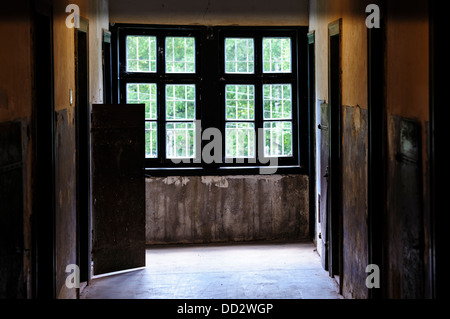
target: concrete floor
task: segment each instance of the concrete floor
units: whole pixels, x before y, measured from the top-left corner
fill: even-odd
[[[84,299],[247,299],[340,299],[336,283],[321,266],[320,259],[312,243],[291,243],[289,244],[252,244],[151,248],[146,251],[146,267],[138,270],[112,275],[94,278],[89,285],[82,290],[80,297]]]

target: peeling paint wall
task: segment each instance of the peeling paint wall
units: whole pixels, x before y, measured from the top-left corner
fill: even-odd
[[[385,254],[386,266],[386,298],[424,298],[424,277],[425,271],[423,262],[429,258],[427,244],[424,237],[426,213],[428,205],[426,196],[427,190],[427,181],[430,173],[427,169],[428,154],[427,150],[429,111],[429,27],[428,2],[417,0],[409,1],[387,1],[386,77],[387,139],[387,175],[386,232],[385,237],[387,249]],[[414,134],[403,134],[405,123],[414,124]],[[405,154],[404,145],[415,146],[414,154]]]
[[[315,32],[316,70],[316,120],[315,128],[320,122],[320,100],[329,102],[328,81],[328,24],[342,18],[341,43],[341,154],[342,176],[342,191],[343,257],[342,293],[347,298],[367,298],[368,291],[365,285],[365,268],[368,262],[367,203],[367,140],[368,136],[367,103],[367,29],[365,23],[365,9],[366,5],[377,1],[346,0],[318,0],[310,2],[310,20],[309,30]],[[317,247],[320,255],[324,254],[322,240],[316,237]],[[318,177],[325,175],[325,171],[321,171],[321,164],[316,167]],[[316,228],[316,236],[320,233],[321,226],[318,222]],[[320,153],[320,139],[316,151]],[[316,216],[317,221],[319,212],[317,207]],[[326,197],[321,197],[321,201],[326,201]],[[320,193],[319,186],[316,200]],[[320,130],[318,130],[318,138],[320,138]]]
[[[263,240],[301,240],[309,238],[308,227],[309,218],[308,189],[308,177],[301,175],[282,175],[264,176],[201,176],[154,178],[146,178],[146,244],[199,243],[232,242]]]
[[[0,123],[17,122],[21,126],[22,132],[21,136],[23,165],[22,169],[23,183],[22,187],[23,197],[23,216],[17,218],[23,221],[23,265],[23,269],[14,268],[16,272],[21,272],[20,276],[23,281],[23,295],[18,297],[24,297],[31,296],[31,280],[32,268],[31,257],[32,241],[31,226],[32,204],[32,173],[33,143],[31,134],[32,108],[32,51],[31,47],[32,35],[30,31],[32,27],[32,23],[30,19],[30,1],[1,1],[0,7]]]
[[[45,1],[53,6],[54,87],[56,162],[56,241],[57,245],[56,249],[57,283],[56,292],[57,298],[76,298],[76,293],[74,289],[69,290],[65,288],[65,266],[76,262],[76,205],[75,130],[74,120],[75,110],[75,61],[74,30],[66,27],[65,21],[68,14],[65,10],[68,4],[78,4],[80,8],[80,15],[89,20],[90,80],[91,102],[98,103],[102,101],[102,53],[101,49],[102,29],[108,29],[108,0],[89,1],[85,0],[74,1],[70,0],[58,1]],[[33,123],[34,97],[34,64],[40,61],[34,61],[33,38],[32,1],[3,1],[0,5],[0,78],[0,123],[16,121],[21,123],[24,165],[23,170],[24,214],[23,218],[24,240],[24,262],[23,277],[27,298],[32,296],[32,263],[31,259],[33,246],[32,229],[33,175],[34,144],[33,137]],[[69,89],[73,90],[74,102],[69,104]]]
[[[315,31],[316,68],[316,99],[328,102],[328,24],[342,18],[341,50],[341,108],[342,160],[343,262],[342,292],[345,298],[368,298],[368,290],[363,283],[368,256],[367,209],[367,158],[368,154],[367,81],[367,35],[365,7],[370,3],[379,4],[386,14],[383,18],[386,24],[385,63],[385,98],[387,127],[386,132],[386,171],[379,170],[386,178],[386,208],[382,229],[377,230],[383,233],[383,258],[386,268],[382,270],[382,287],[384,296],[392,298],[419,297],[423,296],[423,275],[422,260],[427,258],[426,254],[427,248],[423,242],[423,214],[426,210],[426,185],[419,182],[428,180],[427,155],[429,96],[429,71],[428,2],[420,0],[409,1],[321,0],[311,0],[310,4],[309,31]],[[418,140],[413,142],[418,145],[419,160],[415,165],[402,163],[398,158],[400,127],[399,123],[404,120],[416,122],[419,126]],[[320,103],[317,102],[316,117],[320,123]],[[324,176],[319,164],[317,176]],[[323,253],[319,244],[318,253]]]
[[[410,299],[423,298],[424,288],[424,282],[422,277],[424,272],[423,201],[422,194],[421,167],[421,127],[420,122],[399,116],[392,115],[387,119],[390,133],[388,147],[391,155],[388,164],[387,207],[386,223],[387,227],[386,237],[388,245],[386,250],[388,254],[387,263],[388,274],[386,280],[388,293],[390,298],[405,298]]]
[[[56,188],[56,288],[57,299],[77,298],[76,290],[66,288],[65,282],[67,275],[65,271],[67,264],[77,264],[76,253],[77,249],[76,236],[76,197],[75,122],[76,89],[75,78],[75,30],[66,27],[66,6],[70,4],[77,4],[80,9],[80,16],[89,21],[89,80],[90,106],[94,103],[102,103],[103,99],[102,56],[102,29],[108,30],[108,0],[98,0],[94,1],[80,0],[76,1],[65,0],[63,1],[54,1],[53,12],[54,56],[54,80],[56,123]],[[69,90],[73,90],[73,101],[70,105]]]
[[[368,114],[367,109],[363,109],[359,107],[342,106],[343,122],[342,167],[342,184],[343,200],[342,204],[343,218],[343,255],[344,261],[343,265],[344,269],[343,290],[344,296],[352,298],[368,298],[368,290],[365,284],[366,276],[365,268],[368,264],[368,235],[367,220],[368,216],[367,203],[367,163]]]
[[[55,204],[56,214],[55,220],[56,230],[56,285],[58,298],[75,298],[76,296],[74,289],[67,289],[65,282],[67,275],[65,272],[67,264],[77,264],[76,225],[76,172],[75,168],[76,164],[75,151],[75,121],[73,116],[69,116],[67,109],[56,112],[56,122],[55,129],[56,133],[55,142],[56,161],[55,172],[56,206]]]

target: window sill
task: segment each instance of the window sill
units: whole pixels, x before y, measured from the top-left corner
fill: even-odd
[[[261,173],[261,168],[268,168],[266,167],[261,167],[257,166],[253,167],[248,166],[244,167],[238,167],[234,166],[234,167],[207,168],[201,167],[168,167],[148,168],[144,168],[145,177],[155,177],[178,176],[215,176],[238,175],[280,175],[291,174],[308,175],[308,171],[305,167],[295,166],[281,166],[273,168],[275,172],[272,174],[267,174]]]

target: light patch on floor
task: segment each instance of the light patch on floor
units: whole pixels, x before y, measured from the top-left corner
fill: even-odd
[[[252,244],[178,247],[157,247],[146,250],[146,268],[109,276],[95,278],[81,293],[81,299],[238,299],[341,299],[336,283],[321,266],[320,259],[312,243],[292,243],[288,244]]]

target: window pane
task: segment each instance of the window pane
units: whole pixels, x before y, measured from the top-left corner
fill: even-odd
[[[167,158],[195,158],[195,123],[192,122],[188,123],[179,123],[173,122],[166,124],[166,134],[167,138],[166,147],[166,154]]]
[[[195,120],[196,114],[196,100],[195,85],[166,85],[166,120]]]
[[[146,158],[156,158],[158,154],[157,149],[157,123],[155,122],[146,122],[145,125],[145,154]]]
[[[230,122],[232,123],[226,123],[225,137],[226,143],[226,158],[251,158],[255,157],[255,128],[254,123]]]
[[[276,157],[291,156],[293,155],[292,144],[292,122],[264,122],[264,136],[265,140],[264,149],[264,155],[267,157]]]
[[[290,38],[263,38],[263,72],[268,73],[291,73],[291,42]]]
[[[195,37],[166,37],[165,57],[166,61],[166,73],[195,73]]]
[[[226,120],[254,120],[254,85],[226,85]]]
[[[127,36],[126,41],[126,64],[127,72],[157,72],[156,63],[156,37],[142,36]]]
[[[145,104],[145,120],[153,120],[157,119],[157,84],[132,84],[128,83],[127,86],[127,104]]]
[[[264,119],[292,119],[292,105],[291,84],[275,84],[273,85],[263,85],[263,97]]]
[[[254,43],[253,39],[239,38],[226,38],[225,41],[225,73],[254,73]]]

